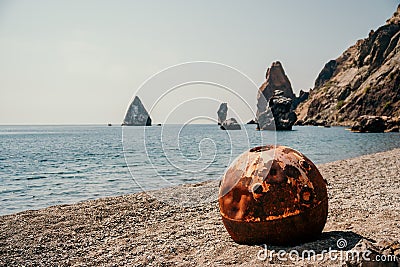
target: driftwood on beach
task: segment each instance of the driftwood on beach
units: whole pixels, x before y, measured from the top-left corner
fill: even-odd
[[[222,224],[217,203],[218,181],[198,185],[188,185],[165,190],[166,194],[176,195],[192,187],[197,189],[197,198],[214,199],[195,206],[182,207],[167,204],[152,197],[145,193],[114,197],[82,202],[77,204],[56,206],[34,211],[28,211],[0,217],[0,266],[38,265],[49,266],[57,265],[80,266],[176,266],[210,266],[223,265],[264,266],[268,264],[278,263],[292,265],[341,266],[347,262],[339,256],[335,261],[329,258],[307,259],[299,258],[283,261],[274,256],[261,260],[259,256],[264,252],[262,246],[253,246],[239,245],[233,242]],[[329,204],[329,217],[322,236],[316,241],[293,247],[268,247],[269,251],[282,249],[287,252],[294,250],[301,252],[312,250],[321,255],[329,248],[344,252],[354,249],[369,249],[373,254],[390,255],[400,255],[400,177],[400,149],[319,165],[320,172],[328,182]],[[345,240],[345,247],[338,249],[338,239]],[[386,262],[387,266],[397,266],[395,262]],[[347,260],[348,265],[357,263]]]

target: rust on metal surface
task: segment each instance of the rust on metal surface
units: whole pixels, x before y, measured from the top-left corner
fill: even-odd
[[[309,159],[299,152],[288,147],[270,145],[266,146],[253,148],[239,156],[226,172],[222,180],[219,191],[219,205],[224,225],[235,242],[246,244],[279,244],[284,245],[295,244],[317,238],[321,233],[326,222],[328,211],[328,204],[326,183],[316,167]]]

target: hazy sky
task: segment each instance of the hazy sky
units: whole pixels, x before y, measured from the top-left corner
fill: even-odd
[[[214,61],[234,67],[250,77],[259,86],[264,80],[266,68],[275,60],[281,61],[296,93],[301,89],[309,89],[323,66],[329,60],[338,56],[358,39],[365,38],[371,30],[383,25],[396,9],[398,2],[393,0],[359,1],[344,0],[336,1],[281,1],[98,1],[53,1],[18,1],[0,1],[0,124],[44,124],[121,123],[128,105],[138,88],[147,78],[169,66],[190,61]],[[153,115],[153,122],[165,122],[161,114],[167,114],[177,105],[194,97],[218,98],[208,93],[221,88],[208,85],[192,85],[184,87],[184,98],[158,105]],[[168,122],[184,122],[188,118],[182,115],[214,116],[220,99],[207,103],[183,106],[169,118]],[[159,85],[139,91],[139,95],[148,110],[154,103],[154,99],[169,89]],[[256,89],[243,89],[237,92],[251,105],[255,104]],[[235,110],[235,100],[227,96],[226,100]],[[232,73],[222,79],[234,81]]]

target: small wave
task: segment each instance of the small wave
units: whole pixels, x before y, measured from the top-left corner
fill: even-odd
[[[25,179],[29,180],[33,180],[44,179],[48,177],[46,176],[39,175],[37,176],[28,177]]]
[[[38,160],[38,162],[48,162],[50,160],[46,159],[42,159]]]
[[[10,189],[8,190],[0,191],[0,194],[6,194],[10,193],[13,194],[17,193],[21,193],[25,191],[25,189]]]

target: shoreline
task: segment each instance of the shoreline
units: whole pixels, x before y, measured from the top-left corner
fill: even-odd
[[[154,198],[145,193],[109,197],[72,204],[59,205],[37,210],[31,210],[0,216],[0,265],[107,265],[158,266],[225,265],[264,266],[269,263],[283,263],[273,257],[270,261],[260,261],[256,256],[262,247],[235,244],[224,228],[219,212],[216,196],[218,189],[218,180],[199,184],[186,185],[154,191]],[[313,249],[320,252],[331,247],[335,249],[337,239],[344,238],[347,242],[346,251],[360,245],[373,248],[381,253],[400,255],[400,162],[400,149],[386,151],[317,165],[324,178],[328,181],[329,211],[328,219],[322,235],[318,240],[293,247],[274,247],[270,249]],[[187,207],[173,206],[159,200],[174,198],[178,201],[180,196],[187,194],[188,190],[197,194],[189,200]],[[315,261],[299,259],[284,263],[297,265],[311,264],[316,266],[320,265],[341,266],[344,261]],[[200,205],[189,205],[201,201]]]

